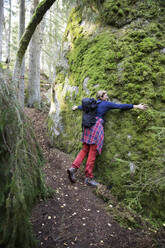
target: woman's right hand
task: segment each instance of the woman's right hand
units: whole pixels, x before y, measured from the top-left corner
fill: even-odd
[[[78,109],[78,106],[73,106],[72,109],[74,111]]]

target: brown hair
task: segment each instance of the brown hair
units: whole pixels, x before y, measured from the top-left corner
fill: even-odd
[[[96,97],[97,99],[101,99],[101,97],[105,96],[103,95],[107,93],[105,90],[101,90],[96,93]]]

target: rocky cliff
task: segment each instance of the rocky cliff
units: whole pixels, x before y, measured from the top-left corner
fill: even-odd
[[[69,153],[76,154],[81,146],[80,140],[81,136],[81,111],[72,112],[71,107],[75,105],[80,105],[82,98],[88,96],[95,97],[96,92],[101,89],[107,90],[111,101],[118,103],[146,103],[149,107],[147,111],[132,110],[128,111],[112,110],[106,115],[105,130],[105,140],[102,154],[97,159],[96,163],[95,174],[100,182],[112,187],[112,192],[129,207],[149,218],[161,226],[165,218],[165,185],[164,181],[165,177],[165,127],[165,24],[165,2],[161,0],[156,1],[152,0],[123,0],[112,0],[96,1],[92,0],[86,7],[78,6],[72,9],[67,27],[64,36],[63,49],[57,70],[57,76],[52,89],[52,101],[49,118],[49,130],[56,146]]]

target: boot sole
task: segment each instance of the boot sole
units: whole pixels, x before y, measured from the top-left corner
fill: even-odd
[[[71,172],[70,173],[69,168],[67,171],[69,180],[73,183],[77,182],[75,181],[77,180],[73,180]]]
[[[85,184],[88,185],[88,186],[97,188],[99,184],[95,185],[88,183]]]
[[[91,184],[90,182],[83,182],[87,185],[93,187],[98,187],[99,183],[95,184]]]

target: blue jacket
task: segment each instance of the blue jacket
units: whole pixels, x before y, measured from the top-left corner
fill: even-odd
[[[97,112],[96,116],[100,117],[100,118],[104,119],[104,117],[107,111],[111,110],[112,109],[125,109],[123,110],[131,109],[133,108],[133,104],[117,104],[113,102],[107,101],[98,100],[97,102],[98,104],[97,108]],[[78,109],[82,110],[82,106],[78,106]]]

